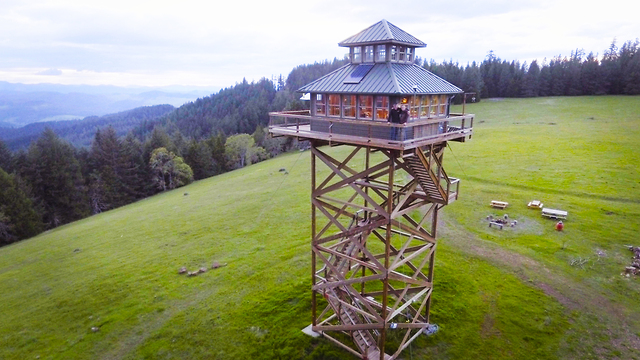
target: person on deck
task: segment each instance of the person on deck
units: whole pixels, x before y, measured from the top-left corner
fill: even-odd
[[[400,103],[396,103],[392,108],[389,115],[389,121],[393,124],[400,124],[400,116],[402,112],[401,105]],[[391,140],[397,140],[398,135],[400,131],[400,127],[391,127]]]
[[[409,118],[409,111],[407,105],[402,105],[399,116],[399,123],[402,124],[406,124]],[[400,139],[401,141],[405,140],[405,129],[403,128],[398,128],[400,135],[401,133],[401,137]]]

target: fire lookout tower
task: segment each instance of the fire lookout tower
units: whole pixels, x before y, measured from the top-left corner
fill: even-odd
[[[310,93],[310,110],[270,113],[269,133],[273,136],[287,136],[311,141],[311,170],[312,320],[311,329],[362,359],[394,359],[431,325],[429,319],[433,281],[438,211],[458,198],[459,180],[448,176],[443,167],[443,154],[448,141],[463,142],[472,135],[473,114],[455,114],[450,112],[451,99],[462,90],[415,64],[415,49],[427,45],[387,21],[383,20],[338,44],[349,49],[350,63],[300,88],[299,92]],[[406,123],[388,122],[394,104],[404,104],[409,112]],[[342,156],[329,155],[326,145],[348,147]],[[392,338],[394,344],[385,349],[385,341]],[[356,156],[363,159],[359,166],[356,162]]]

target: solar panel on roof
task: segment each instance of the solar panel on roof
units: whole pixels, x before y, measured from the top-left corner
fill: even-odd
[[[373,67],[375,65],[371,64],[362,64],[357,66],[354,70],[344,81],[345,84],[358,84],[367,74]]]

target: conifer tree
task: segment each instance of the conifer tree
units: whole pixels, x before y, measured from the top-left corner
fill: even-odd
[[[6,244],[33,236],[41,232],[43,228],[40,217],[35,208],[32,202],[24,191],[20,187],[15,180],[16,175],[10,175],[0,168],[0,246]]]
[[[0,140],[0,168],[4,170],[8,173],[14,172],[13,171],[13,154],[2,140]]]
[[[79,163],[75,157],[73,148],[67,143],[63,141],[50,129],[46,129],[38,140],[30,146],[26,156],[26,166],[21,174],[30,184],[34,196],[43,206],[43,221],[49,229],[81,218],[88,214],[89,206]]]

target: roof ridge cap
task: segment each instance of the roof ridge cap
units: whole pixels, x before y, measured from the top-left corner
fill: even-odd
[[[386,19],[382,19],[381,21],[389,38],[390,39],[395,40],[391,31],[389,27],[388,23]]]
[[[392,78],[396,93],[401,93],[400,87],[397,80],[395,73],[393,69],[392,63],[388,62],[387,61],[387,66],[391,74],[391,78]]]

